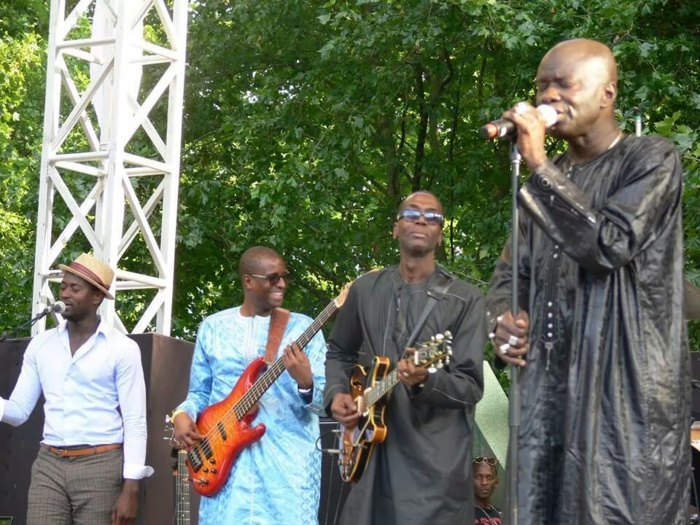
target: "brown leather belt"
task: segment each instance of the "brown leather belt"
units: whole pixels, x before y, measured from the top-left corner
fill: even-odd
[[[41,446],[55,454],[62,457],[79,457],[99,454],[111,450],[121,449],[123,445],[121,443],[117,444],[109,444],[93,446],[72,446],[63,448],[42,444]]]

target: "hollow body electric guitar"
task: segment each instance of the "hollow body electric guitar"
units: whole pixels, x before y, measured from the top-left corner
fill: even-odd
[[[201,442],[188,449],[187,462],[194,489],[203,496],[212,496],[223,487],[234,463],[241,450],[261,438],[267,429],[263,423],[251,426],[258,411],[257,402],[275,381],[286,369],[283,360],[279,358],[267,368],[264,360],[261,356],[255,360],[246,368],[227,398],[206,408],[200,415],[197,421],[198,430],[205,437]],[[305,347],[328,319],[343,305],[350,286],[346,285],[341,292],[320,314],[294,343],[301,349]]]
[[[386,440],[388,430],[384,420],[388,395],[399,382],[398,369],[390,370],[391,364],[387,357],[376,356],[368,371],[359,365],[353,373],[350,382],[351,394],[358,408],[360,416],[357,426],[353,428],[343,428],[340,433],[340,453],[338,461],[341,478],[346,482],[358,482],[372,455],[375,445]],[[432,337],[430,341],[422,343],[411,356],[415,365],[428,368],[431,373],[450,361],[452,336],[449,331]]]

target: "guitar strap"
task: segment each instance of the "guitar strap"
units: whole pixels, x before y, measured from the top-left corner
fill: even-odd
[[[271,312],[271,317],[264,361],[269,366],[274,362],[287,324],[290,317],[290,311],[283,308],[276,308]]]
[[[416,340],[422,327],[427,319],[430,313],[437,302],[438,298],[443,295],[448,291],[455,279],[454,277],[440,274],[440,277],[444,279],[443,281],[434,283],[427,292],[429,298],[405,346],[408,348],[412,347]]]

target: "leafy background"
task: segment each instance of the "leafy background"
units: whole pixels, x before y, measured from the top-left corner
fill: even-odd
[[[394,263],[399,255],[390,234],[393,213],[401,199],[415,189],[430,189],[443,200],[448,217],[441,263],[484,290],[509,230],[510,183],[507,145],[482,140],[477,129],[519,100],[532,100],[534,72],[541,57],[555,42],[574,37],[598,38],[612,47],[620,67],[618,114],[621,125],[631,134],[639,117],[645,132],[665,135],[677,145],[685,168],[686,279],[700,285],[700,139],[699,25],[700,4],[693,0],[587,0],[496,1],[492,0],[265,0],[212,0],[191,2],[173,326],[173,335],[192,340],[202,317],[242,301],[236,263],[243,250],[258,243],[273,246],[284,255],[296,278],[285,305],[313,316],[349,281],[367,269]],[[48,1],[22,0],[0,4],[0,285],[0,331],[24,322],[30,315],[39,166],[41,153],[48,16]],[[145,298],[125,297],[117,306],[128,327],[137,318]],[[698,321],[690,321],[691,347],[700,348]],[[150,262],[136,252],[129,265],[146,268]],[[552,153],[563,145],[551,142]]]

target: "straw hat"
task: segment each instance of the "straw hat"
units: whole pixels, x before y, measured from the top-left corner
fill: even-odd
[[[77,276],[91,284],[103,292],[108,299],[114,299],[113,295],[108,291],[114,278],[114,271],[105,263],[96,259],[93,256],[83,253],[68,265],[59,264],[59,269]]]

